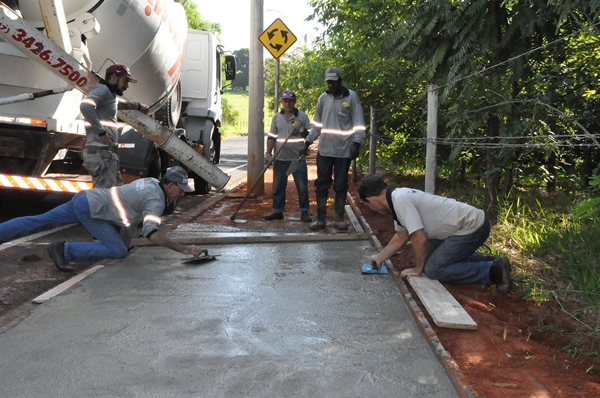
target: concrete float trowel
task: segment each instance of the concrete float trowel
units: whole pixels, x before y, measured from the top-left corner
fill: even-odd
[[[218,256],[221,256],[219,254],[215,255],[209,255],[207,248],[202,250],[203,254],[203,255],[193,257],[189,258],[185,258],[181,260],[183,263],[190,264],[196,264],[203,263],[203,262],[215,260]]]
[[[381,268],[377,268],[377,262],[372,260],[371,264],[363,264],[361,267],[361,273],[364,274],[389,274],[389,273],[386,266],[382,264]]]

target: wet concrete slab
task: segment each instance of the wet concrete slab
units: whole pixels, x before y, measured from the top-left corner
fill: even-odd
[[[0,335],[0,396],[7,397],[413,397],[454,397],[459,395],[410,315],[398,289],[389,275],[361,275],[360,266],[375,252],[368,241],[341,242],[259,244],[207,246],[211,254],[222,254],[217,260],[197,265],[181,264],[185,256],[160,247],[139,247],[122,262],[106,266],[70,290],[41,305],[22,322]]]

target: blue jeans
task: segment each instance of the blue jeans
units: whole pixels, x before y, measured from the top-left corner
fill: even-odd
[[[348,174],[352,159],[350,158],[342,158],[322,156],[320,153],[317,153],[317,178],[315,181],[315,189],[317,198],[320,197],[327,197],[328,189],[333,185],[334,191],[346,193],[348,189]]]
[[[466,235],[451,236],[444,240],[438,240],[432,239],[428,240],[428,255],[423,272],[430,278],[444,282],[463,283],[472,283],[491,284],[489,273],[492,265],[492,261],[486,261],[486,256],[475,252],[488,238],[490,231],[490,225],[487,216],[484,223],[476,232]]]
[[[83,191],[77,194],[68,202],[40,215],[15,218],[0,225],[0,243],[6,242],[35,233],[48,230],[72,223],[80,223],[100,242],[66,242],[64,256],[66,261],[81,262],[95,261],[105,258],[124,258],[128,251],[126,246],[114,225],[107,221],[91,218],[87,196]]]
[[[286,193],[288,178],[286,173],[291,161],[281,161],[276,159],[274,163],[273,200],[273,213],[281,213],[285,211]],[[298,195],[299,209],[301,211],[309,211],[309,206],[308,186],[307,167],[306,160],[301,158],[299,167],[292,174]]]

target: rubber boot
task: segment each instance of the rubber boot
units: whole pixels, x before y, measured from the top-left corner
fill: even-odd
[[[335,218],[334,227],[339,230],[348,230],[348,225],[344,221],[345,206],[346,200],[346,196],[347,192],[336,192],[335,201]]]
[[[327,196],[317,197],[317,220],[309,225],[310,230],[318,230],[326,228],[326,223],[325,219],[326,217],[326,213]]]

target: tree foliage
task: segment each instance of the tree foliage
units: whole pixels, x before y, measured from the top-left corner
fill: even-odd
[[[379,140],[377,159],[396,168],[424,165],[423,141],[426,125],[426,85],[432,83],[440,87],[438,134],[438,166],[454,178],[484,179],[490,187],[490,198],[509,191],[515,183],[541,185],[549,189],[578,189],[598,167],[600,152],[593,135],[599,132],[597,87],[600,70],[598,43],[600,0],[475,0],[467,1],[433,0],[358,0],[354,1],[310,0],[314,13],[310,18],[321,23],[325,30],[313,43],[313,49],[298,49],[282,57],[280,69],[280,90],[291,89],[297,91],[299,105],[310,112],[325,87],[322,77],[326,67],[334,65],[342,69],[345,85],[359,93],[366,116],[375,109]],[[266,68],[268,97],[272,96],[274,81],[274,67],[271,59]]]
[[[184,7],[188,23],[188,28],[196,30],[203,30],[208,31],[215,34],[218,38],[222,31],[220,24],[211,22],[203,18],[197,9],[197,5],[192,1],[185,1]]]

